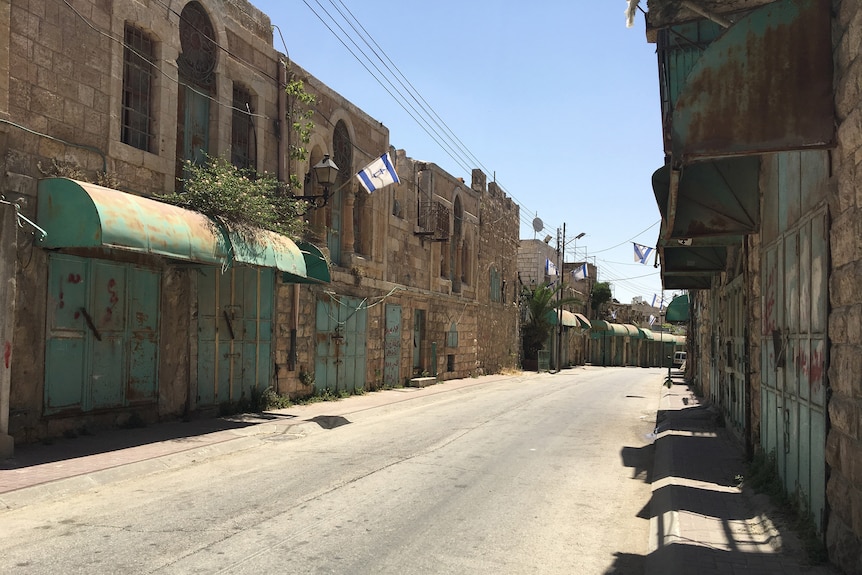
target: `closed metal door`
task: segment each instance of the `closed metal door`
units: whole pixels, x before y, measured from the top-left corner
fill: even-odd
[[[818,529],[822,529],[825,504],[826,375],[827,355],[827,261],[828,256],[826,206],[821,205],[765,249],[762,270],[763,313],[761,342],[762,354],[762,404],[761,439],[764,449],[775,456],[779,471],[788,492],[795,495],[812,515]]]
[[[342,296],[334,296],[318,300],[316,314],[315,387],[318,394],[327,390],[334,393],[359,391],[365,388],[366,378],[366,337],[367,311],[364,305],[364,300]]]
[[[400,384],[401,374],[401,340],[402,334],[401,330],[402,310],[401,305],[393,305],[387,304],[385,310],[384,364],[384,384],[387,386],[396,386]]]
[[[271,339],[274,285],[275,277],[273,270],[265,268],[236,268],[223,272],[214,266],[202,269],[198,283],[198,379],[197,402],[203,406],[238,400],[251,394],[253,390],[262,390],[271,384]]]
[[[720,311],[719,315],[722,345],[720,351],[721,358],[719,403],[727,421],[740,437],[744,437],[746,429],[746,410],[747,366],[745,348],[745,303],[743,277],[742,274],[729,283],[722,291],[720,301]]]
[[[46,345],[45,410],[48,414],[69,410],[85,411],[129,406],[156,401],[158,389],[158,327],[160,276],[159,272],[124,264],[63,255],[51,254],[49,261],[48,335]]]

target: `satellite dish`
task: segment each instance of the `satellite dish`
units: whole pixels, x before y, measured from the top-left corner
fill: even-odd
[[[537,217],[533,220],[532,224],[534,231],[538,232],[544,229],[544,224],[542,220],[538,217]]]

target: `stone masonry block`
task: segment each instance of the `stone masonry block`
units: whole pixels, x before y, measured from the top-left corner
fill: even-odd
[[[850,485],[840,473],[833,473],[830,478],[827,484],[826,495],[833,514],[849,525],[852,521],[851,504],[852,506],[852,490]]]
[[[847,442],[846,446],[847,466],[850,469],[848,474],[851,481],[855,488],[862,490],[862,443],[857,442]]]
[[[851,530],[847,523],[833,516],[828,523],[826,542],[830,561],[841,568],[844,573],[862,573],[862,539]]]
[[[853,399],[847,399],[838,396],[834,396],[829,403],[829,415],[834,430],[838,430],[854,440],[859,440],[859,409],[858,402]]]
[[[833,220],[830,232],[830,247],[833,266],[839,267],[855,261],[858,257],[858,252],[857,248],[859,223],[858,222],[858,209],[845,209]],[[842,200],[842,186],[838,185],[839,204],[845,204],[846,198]],[[853,193],[855,202],[855,189]]]
[[[840,432],[831,429],[826,437],[826,448],[825,452],[826,462],[832,468],[833,472],[839,472],[842,470],[841,461],[841,444],[843,440]]]
[[[852,517],[851,524],[855,533],[859,534],[862,533],[862,489],[854,488],[851,489],[851,497],[852,501],[851,506],[851,513]]]
[[[833,272],[829,280],[830,303],[834,308],[843,307],[859,303],[862,299],[862,293],[858,288],[858,280],[860,269],[860,264],[855,262],[844,266],[833,268]]]
[[[834,397],[849,399],[862,397],[862,350],[859,345],[842,344],[832,345],[831,352],[830,365],[828,375]]]

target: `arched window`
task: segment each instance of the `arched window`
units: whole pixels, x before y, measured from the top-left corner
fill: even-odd
[[[215,35],[212,24],[203,7],[197,2],[191,1],[183,9],[180,17],[179,30],[181,51],[177,60],[179,79],[177,127],[177,164],[176,173],[178,178],[183,178],[185,161],[189,160],[201,164],[209,150],[210,100],[215,94],[216,45],[214,41]]]

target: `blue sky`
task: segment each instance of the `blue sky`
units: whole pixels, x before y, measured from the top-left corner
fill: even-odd
[[[386,2],[363,0],[251,0],[281,30],[290,58],[390,129],[390,143],[416,159],[434,162],[450,173],[469,180],[472,167],[482,168],[521,208],[521,238],[542,238],[566,224],[567,261],[583,260],[585,254],[599,266],[599,281],[609,281],[619,302],[628,303],[637,295],[649,300],[662,289],[657,267],[634,263],[632,242],[655,246],[660,217],[651,188],[651,175],[663,162],[659,96],[655,46],[646,42],[643,13],[638,13],[633,28],[625,28],[626,0],[515,2],[511,0],[436,0],[432,2]],[[536,234],[531,224],[538,215],[546,229]],[[352,41],[373,58],[382,73],[375,69]],[[388,63],[388,68],[378,61],[364,40]],[[279,32],[275,33],[275,48],[284,51]],[[425,113],[414,98],[418,95],[425,104]],[[582,232],[587,235],[575,242],[570,239]]]

